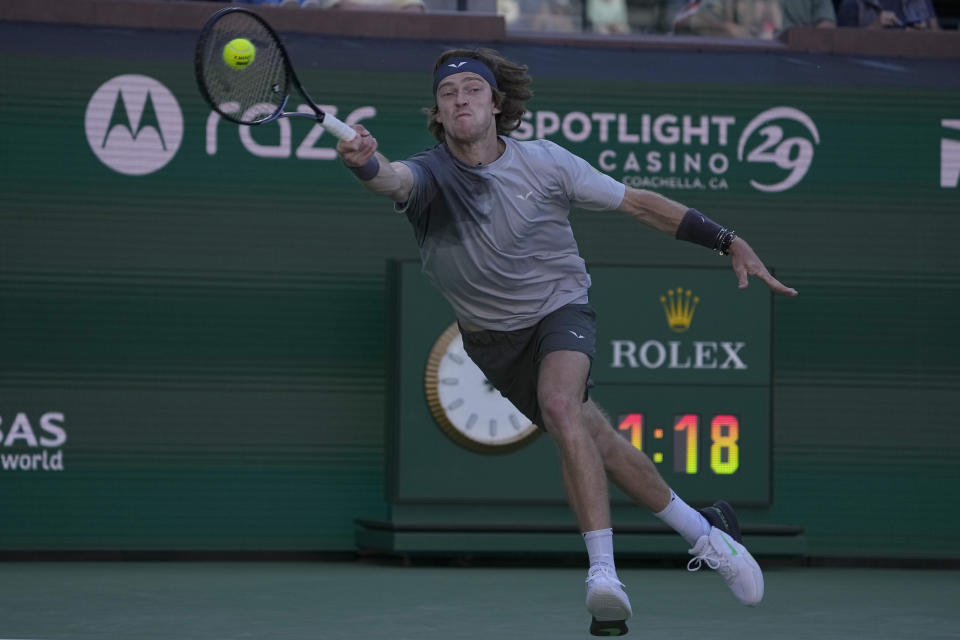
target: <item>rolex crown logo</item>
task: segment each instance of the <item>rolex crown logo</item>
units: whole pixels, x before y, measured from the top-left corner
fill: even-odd
[[[691,290],[685,290],[681,287],[667,291],[666,296],[661,296],[660,300],[667,318],[668,325],[672,331],[679,333],[685,332],[690,326],[699,297],[693,296]]]

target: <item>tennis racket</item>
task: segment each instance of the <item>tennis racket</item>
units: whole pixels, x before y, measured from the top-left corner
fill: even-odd
[[[356,137],[356,132],[342,121],[322,110],[303,88],[294,71],[288,55],[279,37],[264,19],[251,11],[230,6],[212,15],[200,32],[195,53],[195,70],[200,92],[212,109],[228,120],[243,125],[260,125],[284,117],[302,117],[315,119],[328,131],[342,140],[349,141]],[[236,68],[226,63],[223,50],[236,38],[248,39],[254,46],[253,58],[245,67]],[[285,111],[290,96],[291,88],[295,88],[307,105],[296,111]]]

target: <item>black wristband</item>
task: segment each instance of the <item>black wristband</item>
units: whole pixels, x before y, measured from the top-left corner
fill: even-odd
[[[357,167],[346,165],[344,165],[362,181],[367,181],[376,177],[379,172],[380,165],[377,156],[373,155],[364,165]]]
[[[688,209],[676,232],[675,239],[691,242],[711,249],[715,249],[721,234],[724,230],[722,226],[714,222],[695,209]]]
[[[727,229],[711,220],[695,209],[688,209],[680,223],[675,235],[676,239],[687,241],[712,249],[721,255],[726,255],[729,248],[736,236],[735,232]]]

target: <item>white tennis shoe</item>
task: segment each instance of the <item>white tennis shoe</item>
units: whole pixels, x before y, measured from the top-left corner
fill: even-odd
[[[607,564],[597,564],[590,568],[586,581],[586,607],[589,613],[593,616],[595,625],[607,627],[612,623],[620,623],[622,627],[622,633],[626,633],[626,626],[621,624],[632,616],[632,610],[628,596],[623,589],[624,585],[620,582],[614,569]],[[622,635],[609,632],[600,634],[591,629],[593,635]]]
[[[711,527],[710,533],[699,538],[689,553],[694,556],[688,563],[688,571],[698,571],[704,563],[711,569],[716,570],[723,578],[735,596],[741,603],[752,606],[757,604],[762,600],[764,592],[764,584],[762,572],[758,564],[745,547],[726,533],[716,527]]]

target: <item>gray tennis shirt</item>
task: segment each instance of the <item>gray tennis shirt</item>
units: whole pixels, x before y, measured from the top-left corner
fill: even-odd
[[[484,329],[507,331],[533,326],[544,316],[569,303],[587,303],[587,292],[591,283],[568,220],[571,205],[592,210],[614,210],[623,200],[626,186],[595,170],[587,162],[548,140],[520,141],[501,136],[507,147],[501,157],[486,166],[471,167],[459,161],[444,143],[404,161],[414,174],[414,187],[407,202],[396,205],[398,211],[406,214],[415,231],[424,272],[451,304],[458,318],[466,324]]]

